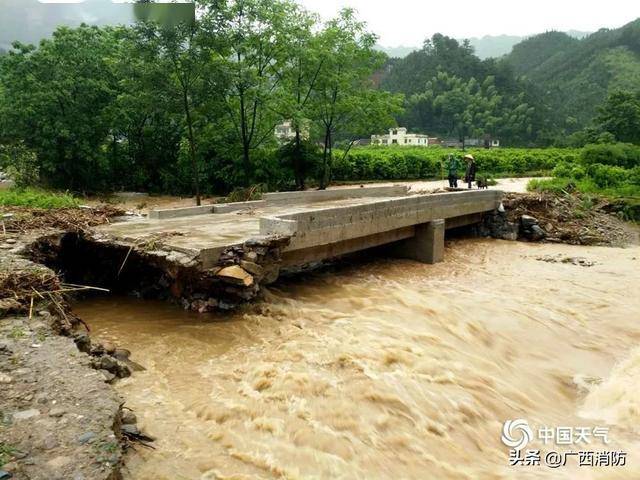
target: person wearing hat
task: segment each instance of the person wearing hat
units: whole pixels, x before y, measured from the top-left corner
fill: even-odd
[[[475,160],[473,156],[468,154],[463,157],[467,163],[467,166],[465,176],[465,183],[466,181],[470,190],[472,187],[472,182],[474,182],[476,178],[477,166]]]

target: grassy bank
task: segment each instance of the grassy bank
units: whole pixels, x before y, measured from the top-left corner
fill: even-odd
[[[67,208],[76,207],[80,204],[79,200],[72,195],[66,192],[62,193],[53,192],[32,188],[11,188],[13,189],[0,190],[0,206],[18,206],[49,209],[54,208]]]
[[[554,179],[543,180],[532,180],[528,186],[529,190],[542,192],[563,193],[579,192],[586,195],[593,195],[605,197],[614,203],[622,217],[628,220],[640,221],[640,148],[636,146],[620,144],[616,145],[593,145],[585,147],[578,158],[572,161],[560,161],[553,170]]]

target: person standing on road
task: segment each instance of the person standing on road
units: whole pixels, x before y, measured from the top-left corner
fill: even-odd
[[[477,168],[474,157],[468,154],[463,157],[467,163],[467,166],[465,176],[465,183],[466,181],[470,190],[472,187],[472,182],[474,182],[476,178]]]
[[[449,154],[447,162],[447,168],[449,184],[449,188],[458,188],[458,172],[460,165],[459,160],[453,155]]]

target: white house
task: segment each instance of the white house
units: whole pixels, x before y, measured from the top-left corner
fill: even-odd
[[[400,128],[394,128],[389,130],[389,134],[385,135],[372,135],[371,140],[371,145],[388,145],[411,146],[427,147],[429,144],[429,138],[427,135],[417,134],[408,134],[406,128],[402,127]]]
[[[284,143],[291,141],[295,138],[295,129],[293,126],[292,121],[288,120],[276,125],[274,134],[276,138],[279,142]],[[307,123],[305,121],[300,129],[300,134],[301,138],[305,141],[309,139],[309,127]]]

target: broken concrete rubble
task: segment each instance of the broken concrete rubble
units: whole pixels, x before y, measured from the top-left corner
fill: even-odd
[[[520,218],[520,235],[528,240],[535,241],[543,240],[546,236],[546,232],[539,226],[537,219],[529,215],[522,215]]]
[[[217,276],[221,278],[225,281],[234,285],[244,285],[245,287],[249,287],[254,284],[254,279],[252,275],[242,268],[236,265],[232,265],[224,268],[217,273]]]
[[[497,211],[490,212],[484,215],[481,223],[477,227],[477,233],[481,236],[489,237],[507,240],[517,240],[519,229],[517,224],[509,221],[505,212],[504,211],[496,210]]]
[[[232,308],[256,297],[262,285],[273,283],[279,277],[282,249],[290,242],[288,237],[279,236],[251,239],[242,244],[230,246],[221,252],[215,265],[211,267],[204,266],[195,255],[185,252],[172,250],[163,243],[162,238],[155,238],[133,244],[109,238],[102,234],[84,232],[53,235],[41,238],[29,247],[30,255],[33,259],[62,271],[67,281],[104,287],[113,292],[132,294],[145,298],[173,299],[188,309],[201,312]]]

